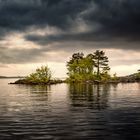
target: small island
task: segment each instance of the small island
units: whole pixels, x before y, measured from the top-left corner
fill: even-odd
[[[18,80],[13,83],[9,83],[12,84],[18,84],[37,85],[45,85],[65,83],[111,83],[130,82],[140,82],[140,70],[137,72],[128,76],[117,77],[117,75],[115,72],[112,77],[109,72],[110,72],[109,61],[107,56],[106,56],[104,51],[100,50],[96,50],[95,52],[88,54],[86,56],[82,53],[74,53],[66,65],[67,66],[68,74],[67,72],[68,78],[64,80],[52,78],[52,73],[49,68],[48,66],[41,66],[41,68],[37,68],[35,72],[24,78]]]
[[[52,79],[52,75],[50,69],[49,70],[48,66],[41,66],[41,68],[37,68],[35,72],[24,78],[18,80],[13,83],[9,83],[12,84],[19,84],[34,85],[46,85],[55,84],[62,83],[65,81],[58,79]]]

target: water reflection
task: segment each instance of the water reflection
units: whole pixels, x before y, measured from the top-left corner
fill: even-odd
[[[29,89],[30,87],[30,92],[33,93],[49,93],[51,90],[51,86],[49,85],[45,86],[43,85],[38,85],[34,86],[30,86]]]
[[[0,89],[0,140],[10,139],[24,139],[31,140],[38,139],[36,140],[45,139],[43,140],[52,139],[63,140],[67,139],[71,140],[80,139],[78,140],[93,139],[102,140],[106,139],[113,140],[136,139],[140,139],[140,118],[140,93],[139,95],[140,84],[136,83],[126,84],[117,84],[119,85],[111,84],[94,85],[86,84],[69,84],[71,85],[64,84],[48,86],[41,86],[9,85],[5,81],[1,80]]]
[[[104,84],[102,85],[98,84],[94,85],[88,84],[70,84],[69,86],[69,90],[71,102],[72,106],[79,107],[77,106],[84,107],[92,108],[96,109],[101,110],[99,109],[104,109],[108,107],[108,97],[110,93],[111,84]],[[117,86],[118,85],[114,85],[114,90]]]

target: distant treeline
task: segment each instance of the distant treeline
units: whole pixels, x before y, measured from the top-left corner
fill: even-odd
[[[0,76],[0,78],[25,78],[25,76]]]

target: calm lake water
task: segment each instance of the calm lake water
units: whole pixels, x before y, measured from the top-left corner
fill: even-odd
[[[8,82],[14,81],[14,79],[0,79],[0,140],[56,140],[84,140],[88,139],[95,140],[132,140],[136,139],[140,140],[140,83],[117,84],[97,85],[90,85],[78,84],[72,85],[64,84],[48,86],[36,86],[14,85],[8,85]]]

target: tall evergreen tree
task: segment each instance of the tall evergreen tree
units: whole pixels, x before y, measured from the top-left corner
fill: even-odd
[[[102,72],[103,74],[107,73],[110,69],[108,64],[109,60],[108,62],[108,58],[109,57],[105,56],[105,52],[104,51],[96,50],[93,55],[93,59],[94,59],[95,66],[97,69],[97,76],[100,77]]]

